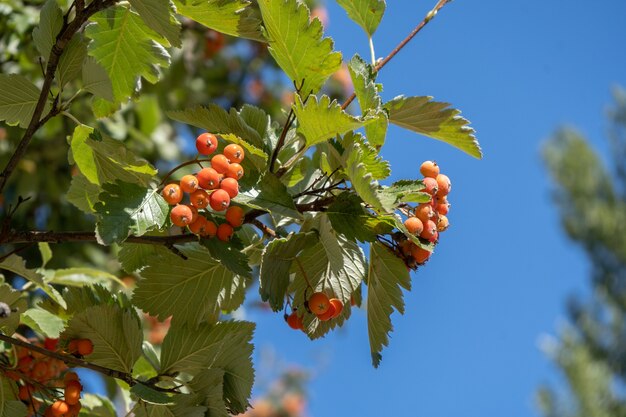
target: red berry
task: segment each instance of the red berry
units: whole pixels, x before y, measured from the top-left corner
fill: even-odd
[[[182,201],[183,195],[182,191],[179,185],[173,183],[165,186],[162,192],[162,195],[166,202],[171,205],[175,205]]]
[[[224,149],[223,153],[228,159],[232,163],[239,163],[243,161],[245,153],[242,147],[236,144],[228,144]]]
[[[199,185],[198,180],[195,175],[193,175],[189,174],[182,177],[180,181],[180,187],[183,191],[187,193],[191,193],[197,190]]]
[[[199,153],[203,155],[209,155],[213,153],[217,149],[218,141],[216,136],[210,133],[203,133],[197,137],[196,142],[196,147]]]
[[[329,300],[330,304],[334,307],[335,311],[331,318],[334,318],[340,315],[343,309],[343,302],[337,298],[333,298]]]
[[[440,171],[439,166],[433,161],[424,161],[421,166],[420,169],[420,173],[425,177],[436,178]]]
[[[438,184],[436,179],[430,177],[426,177],[422,180],[425,187],[423,191],[431,195],[431,196],[435,196],[438,190]]]
[[[222,180],[220,184],[220,189],[224,190],[228,193],[230,198],[234,198],[238,195],[239,191],[239,187],[238,182],[237,180],[233,178],[227,177]]]
[[[244,218],[244,211],[241,207],[237,206],[230,206],[226,211],[225,215],[226,221],[234,227],[239,227],[243,224]]]
[[[424,229],[420,236],[421,237],[425,239],[431,239],[437,235],[438,235],[437,231],[437,227],[435,223],[431,220],[428,220],[428,221],[424,223]]]
[[[196,220],[189,224],[189,230],[193,233],[197,235],[204,236],[206,232],[205,229],[206,229],[206,225],[208,221],[204,216],[198,216]]]
[[[414,245],[411,253],[413,258],[418,264],[422,264],[427,260],[428,260],[431,254],[432,253],[424,249],[417,245]]]
[[[59,400],[55,401],[51,406],[50,405],[52,414],[56,417],[60,417],[69,412],[69,406],[65,401]]]
[[[424,224],[434,216],[433,210],[431,205],[426,203],[423,203],[418,205],[415,209],[415,216]]]
[[[202,209],[208,207],[210,198],[208,193],[201,189],[200,189],[190,194],[190,204],[198,209]]]
[[[293,311],[287,318],[286,320],[290,328],[294,329],[295,330],[299,330],[303,329],[303,320],[300,316],[299,318],[296,311]]]
[[[204,168],[197,174],[198,182],[199,186],[204,189],[210,190],[218,188],[220,181],[220,174],[212,168]]]
[[[224,174],[228,171],[229,163],[230,165],[228,158],[222,154],[218,154],[214,156],[213,156],[211,160],[211,164],[212,168],[220,174]]]
[[[210,196],[210,205],[213,210],[218,211],[222,211],[228,208],[230,204],[230,197],[227,191],[219,189],[212,192]]]
[[[92,353],[94,348],[93,343],[88,339],[79,339],[77,344],[78,352],[80,355],[84,356],[88,355]]]
[[[228,168],[228,171],[225,173],[226,177],[234,178],[234,179],[238,180],[242,178],[244,174],[244,170],[242,166],[238,163],[234,162],[236,163],[231,163]]]
[[[173,224],[180,227],[184,227],[188,225],[192,222],[193,215],[192,211],[189,206],[183,205],[176,205],[172,210],[170,214],[170,218]],[[71,347],[71,341],[70,344],[70,352],[72,352]]]
[[[216,236],[218,227],[217,226],[213,221],[207,221],[204,232],[206,232],[204,236],[209,237],[211,238]]]
[[[69,405],[77,404],[80,400],[80,395],[83,388],[79,381],[70,381],[65,385],[64,392],[65,402]]]
[[[330,305],[330,301],[327,295],[322,292],[317,292],[312,294],[308,301],[308,306],[312,313],[318,315],[326,313],[328,310]]]
[[[222,223],[224,224],[220,224],[217,228],[217,238],[222,241],[226,242],[230,241],[231,238],[234,232],[233,228],[230,224],[226,223]]]
[[[327,321],[336,316],[336,309],[334,305],[329,303],[327,311],[323,313],[319,314],[317,314],[318,319],[321,321]]]

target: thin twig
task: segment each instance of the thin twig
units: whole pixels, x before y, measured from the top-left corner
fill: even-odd
[[[200,164],[202,162],[209,162],[212,160],[208,159],[199,159],[195,158],[197,159],[190,160],[180,164],[169,171],[164,177],[159,185],[159,187],[163,186],[172,175],[177,171],[182,168],[186,166],[195,164],[196,163]]]
[[[413,30],[409,35],[405,38],[381,61],[374,67],[375,73],[379,71],[407,45],[436,15],[441,8],[442,8],[452,0],[439,0],[437,4]],[[352,92],[352,94],[342,105],[341,107],[344,111],[352,102],[356,98],[356,94]]]
[[[275,231],[257,219],[253,219],[248,223],[256,227],[260,230],[265,234],[269,235],[270,237],[275,238],[277,235]]]

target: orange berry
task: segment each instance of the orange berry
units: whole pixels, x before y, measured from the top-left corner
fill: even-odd
[[[432,161],[424,161],[421,166],[420,169],[420,173],[425,177],[436,178],[440,171],[440,169],[436,162]]]
[[[218,145],[218,141],[216,136],[210,133],[203,133],[197,137],[196,142],[196,147],[199,153],[203,155],[209,155],[216,151]]]
[[[428,220],[428,221],[424,223],[424,229],[420,235],[420,237],[424,238],[425,239],[432,239],[438,235],[437,228],[436,224],[431,220]]]
[[[218,211],[222,211],[228,208],[230,204],[230,197],[227,191],[219,189],[210,194],[210,205],[213,210]]]
[[[233,228],[230,224],[226,223],[222,223],[224,224],[220,224],[217,228],[217,238],[222,241],[227,242],[230,240],[234,232]]]
[[[438,184],[436,179],[429,177],[425,177],[422,181],[425,187],[423,191],[431,195],[431,196],[435,196],[437,194],[438,190]]]
[[[185,205],[177,205],[172,209],[170,214],[170,218],[173,224],[180,227],[184,227],[192,222],[193,215],[192,211],[189,206]]]
[[[23,385],[19,387],[18,394],[18,398],[23,401],[30,401],[33,391],[33,387],[29,385]]]
[[[190,194],[190,201],[191,205],[199,209],[202,209],[208,207],[210,198],[208,193],[201,189],[200,189]]]
[[[212,168],[220,174],[224,174],[228,171],[229,161],[227,157],[222,154],[216,154],[218,155],[213,156],[211,160],[211,164]]]
[[[327,311],[325,313],[317,314],[318,319],[321,321],[327,321],[336,316],[336,309],[334,305],[333,304],[329,304]]]
[[[448,195],[451,190],[451,183],[449,177],[443,174],[439,174],[436,178],[437,183],[438,187],[437,196],[441,196],[442,197]]]
[[[424,224],[434,216],[434,213],[431,205],[426,203],[423,203],[418,205],[415,209],[415,216]]]
[[[312,294],[308,301],[308,306],[312,313],[318,315],[326,313],[329,309],[330,303],[328,296],[322,292],[317,292]]]
[[[59,339],[57,338],[45,338],[44,341],[44,348],[51,351],[55,351],[57,348],[58,343]]]
[[[182,201],[183,195],[182,191],[179,185],[173,183],[165,186],[162,192],[162,195],[166,202],[171,205],[175,205]]]
[[[335,308],[335,312],[333,316],[330,318],[334,318],[340,315],[344,306],[342,301],[336,298],[333,298],[329,300],[329,301],[334,308]]]
[[[207,221],[204,232],[206,237],[210,237],[211,238],[216,236],[218,227],[213,221]]]
[[[205,228],[206,224],[209,221],[203,216],[198,216],[197,219],[188,225],[190,231],[195,234],[197,235],[204,236],[205,232]]]
[[[218,188],[220,181],[220,174],[212,168],[203,168],[197,175],[198,182],[200,187],[204,189],[210,190]]]
[[[444,215],[439,215],[439,217],[437,223],[437,228],[439,232],[444,231],[449,227],[449,223],[448,218]]]
[[[34,358],[30,356],[25,356],[20,359],[19,358],[17,369],[22,372],[28,373],[32,367],[33,366]]]
[[[197,190],[199,186],[197,177],[194,175],[189,174],[182,177],[180,181],[180,187],[183,191],[187,193],[191,193]]]
[[[299,318],[296,311],[293,311],[287,318],[286,320],[290,328],[297,330],[303,329],[303,320],[300,316]]]
[[[409,218],[405,220],[404,224],[408,231],[412,234],[419,236],[423,230],[423,224],[421,220],[419,218],[415,217],[409,217]]]
[[[83,388],[81,384],[77,381],[71,381],[66,384],[64,389],[64,393],[65,401],[68,405],[72,405],[77,404],[80,400],[80,395]]]
[[[78,381],[79,379],[79,378],[76,372],[71,371],[67,371],[64,377],[64,384],[67,384],[71,381]]]
[[[69,410],[69,406],[66,402],[61,400],[58,400],[50,406],[52,414],[56,417],[60,417],[67,413]]]
[[[223,152],[226,157],[232,163],[238,163],[242,162],[245,156],[245,153],[242,147],[236,144],[230,144],[225,147]]]
[[[225,215],[226,221],[234,227],[239,227],[243,224],[244,218],[244,211],[241,207],[237,206],[230,206],[226,211]]]
[[[225,174],[227,178],[228,177],[233,178],[237,180],[241,179],[244,175],[244,170],[242,166],[238,163],[234,162],[236,163],[232,163],[228,166],[228,170]]]
[[[429,258],[431,254],[432,253],[424,249],[417,245],[414,245],[411,254],[413,258],[418,264],[422,264],[426,262]]]
[[[438,214],[443,215],[447,215],[449,211],[450,207],[450,205],[445,197],[443,197],[438,203],[435,207],[435,210]]]
[[[189,207],[192,213],[192,216],[190,224],[195,222],[197,219],[199,215],[198,209],[196,207],[189,205],[186,206]]]
[[[229,195],[231,199],[237,196],[239,192],[239,185],[237,180],[233,178],[227,177],[222,180],[220,184],[220,189],[225,190]]]
[[[67,414],[65,415],[68,417],[78,417],[79,414],[82,407],[81,403],[79,402],[78,402],[75,404],[69,405],[69,410]]]
[[[83,356],[84,356],[88,355],[92,353],[94,347],[92,342],[88,339],[80,339],[79,338],[77,348],[78,346],[78,353]]]
[[[32,369],[31,375],[35,380],[39,381],[43,381],[47,377],[48,373],[48,365],[47,361],[37,361],[34,365]]]

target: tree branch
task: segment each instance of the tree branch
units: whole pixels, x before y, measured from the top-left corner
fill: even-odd
[[[374,67],[375,72],[379,71],[407,45],[436,15],[441,8],[442,8],[452,0],[439,0],[435,6],[413,30],[409,35],[405,38],[383,59]],[[351,96],[342,104],[341,108],[345,110],[352,102],[356,98],[356,94],[353,92]]]
[[[115,4],[118,0],[95,0],[86,8],[81,10],[77,10],[76,16],[71,22],[67,23],[67,13],[64,17],[64,22],[61,29],[51,50],[48,59],[43,83],[39,97],[29,124],[22,138],[10,159],[0,175],[0,194],[3,191],[9,179],[23,156],[35,133],[50,119],[58,114],[61,110],[56,103],[48,113],[42,119],[42,115],[53,83],[60,58],[73,35],[79,31],[87,20],[94,14]]]

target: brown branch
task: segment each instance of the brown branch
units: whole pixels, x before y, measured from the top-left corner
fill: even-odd
[[[375,73],[379,71],[393,58],[433,19],[441,8],[442,8],[452,0],[439,0],[437,4],[413,30],[409,35],[405,38],[383,59],[375,65],[374,69]],[[342,104],[341,109],[345,110],[352,102],[356,98],[356,94],[353,92],[351,96]]]
[[[62,110],[57,104],[58,96],[51,110],[42,118],[42,115],[53,83],[60,58],[73,35],[78,32],[89,18],[94,14],[116,3],[118,0],[94,0],[87,8],[77,11],[75,18],[68,24],[66,15],[62,27],[50,52],[48,59],[42,88],[32,116],[28,126],[22,138],[7,164],[0,175],[0,194],[3,191],[9,179],[23,156],[35,133],[50,119],[58,114]]]
[[[273,238],[277,236],[276,232],[268,226],[263,223],[257,219],[255,218],[256,219],[252,219],[249,223],[261,230],[264,234],[268,235]]]

